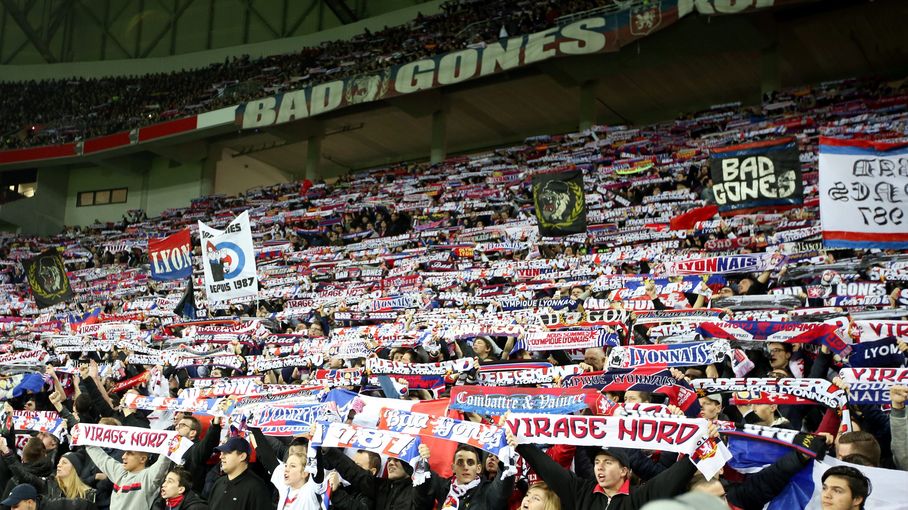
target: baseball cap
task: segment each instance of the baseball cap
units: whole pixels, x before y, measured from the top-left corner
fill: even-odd
[[[14,506],[25,500],[32,500],[37,501],[38,497],[37,491],[31,484],[19,484],[13,488],[8,497],[0,503],[1,504],[7,506]]]
[[[603,454],[611,457],[618,461],[623,467],[629,467],[629,458],[627,453],[624,449],[611,447],[612,448],[598,448],[594,450],[591,459],[595,459],[596,456]]]
[[[239,437],[230,437],[225,443],[215,448],[215,450],[223,453],[236,452],[246,453],[248,456],[250,453],[250,446],[247,440]]]

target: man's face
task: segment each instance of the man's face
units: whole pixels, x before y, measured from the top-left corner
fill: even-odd
[[[162,484],[161,493],[162,498],[174,498],[185,492],[185,488],[179,485],[179,478],[175,473],[171,472],[166,475],[166,476]]]
[[[387,462],[387,471],[388,479],[392,480],[396,480],[401,479],[406,477],[407,475],[400,460],[392,458],[389,458]]]
[[[37,510],[37,504],[35,500],[24,500],[10,507],[13,510]]]
[[[453,463],[453,472],[458,483],[463,485],[471,482],[481,475],[482,466],[474,453],[469,451],[458,451],[455,455]]]
[[[605,361],[605,352],[600,348],[588,348],[584,354],[584,362],[592,367],[593,371],[600,371],[603,369]]]
[[[701,417],[705,419],[710,420],[716,419],[721,411],[721,405],[714,400],[702,396],[699,400],[701,408]]]
[[[738,294],[747,294],[747,293],[751,287],[753,282],[749,279],[745,278],[738,283],[737,288]]]
[[[236,473],[242,467],[247,456],[244,452],[235,452],[222,452],[220,457],[221,467],[222,471],[228,475]]]
[[[728,287],[724,287],[718,292],[719,297],[724,298],[726,298],[734,296],[734,292],[732,288]]]
[[[490,454],[486,456],[484,464],[485,470],[490,478],[498,473],[499,465],[499,459],[495,454]]]
[[[176,427],[176,432],[181,436],[191,440],[195,440],[197,435],[197,431],[192,428],[192,422],[184,418],[180,420]]]
[[[853,498],[850,488],[845,478],[834,476],[829,476],[823,484],[821,495],[822,510],[850,510],[860,508],[861,498]]]
[[[644,403],[644,399],[641,391],[629,390],[625,392],[625,396],[624,401],[627,403],[631,403],[640,404]]]
[[[787,369],[791,357],[791,353],[786,351],[782,344],[778,343],[768,343],[767,348],[769,353],[770,363],[773,369]]]
[[[618,490],[624,482],[627,476],[628,469],[624,467],[614,458],[605,454],[597,454],[594,460],[594,472],[597,482],[602,489]]]
[[[145,453],[131,451],[127,451],[123,453],[122,464],[125,469],[130,472],[135,472],[144,469],[147,458],[147,454]]]
[[[762,423],[771,423],[775,418],[775,413],[777,406],[774,404],[756,404],[752,407],[754,412],[759,418]]]
[[[46,450],[51,451],[58,447],[59,443],[56,437],[49,433],[45,432],[41,432],[37,435],[42,441]]]

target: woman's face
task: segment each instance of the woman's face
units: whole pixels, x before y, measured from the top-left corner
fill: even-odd
[[[546,495],[545,490],[538,488],[530,488],[522,501],[521,510],[545,510]]]
[[[69,477],[73,470],[73,466],[70,462],[66,457],[62,457],[58,463],[56,471],[57,477],[62,478]]]
[[[295,455],[291,455],[286,463],[284,473],[284,481],[288,486],[297,487],[305,482],[304,471],[304,465],[299,456]]]

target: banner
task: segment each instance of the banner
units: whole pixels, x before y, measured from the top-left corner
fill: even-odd
[[[561,444],[565,445],[631,448],[682,453],[690,455],[702,444],[706,442],[708,437],[708,422],[702,419],[688,419],[679,417],[663,418],[655,418],[555,415],[523,414],[510,414],[505,422],[520,444]]]
[[[547,237],[556,237],[585,232],[587,227],[586,215],[587,211],[583,181],[583,172],[579,170],[571,170],[566,172],[550,173],[537,173],[532,176],[532,192],[534,207],[540,235]]]
[[[906,361],[906,356],[898,348],[898,342],[895,337],[890,337],[879,340],[863,342],[852,345],[852,350],[847,361],[849,366],[854,368],[877,367],[902,367]]]
[[[37,256],[24,261],[23,266],[28,283],[38,309],[44,308],[70,300],[73,296],[73,291],[60,253],[54,249],[50,249]]]
[[[266,404],[264,408],[251,411],[246,423],[247,427],[259,428],[265,435],[285,437],[308,434],[311,430],[314,423],[321,421],[336,421],[336,413],[331,414],[331,407],[336,409],[333,403],[302,404],[290,407],[277,403],[272,405]]]
[[[777,253],[757,253],[753,254],[746,254],[726,256],[722,256],[667,262],[664,266],[665,275],[713,274],[754,273],[776,269],[785,259],[784,255]]]
[[[775,206],[793,206],[803,203],[803,188],[797,143],[794,138],[775,139],[711,149],[710,168],[713,184],[712,188],[720,212],[736,211],[741,212],[745,209],[759,208],[763,212]]]
[[[114,426],[80,423],[74,426],[71,432],[71,446],[95,446],[103,448],[111,448],[126,451],[137,451],[163,455],[178,464],[183,464],[183,456],[192,445],[192,441],[179,435],[175,431],[155,430],[135,427],[121,426]]]
[[[831,324],[799,322],[769,321],[725,321],[723,322],[704,322],[698,326],[697,331],[705,338],[719,338],[739,342],[743,348],[763,347],[759,343],[777,342],[782,343],[809,343],[826,345],[837,354],[847,355],[852,347],[847,344],[836,334],[837,326]]]
[[[519,339],[515,344],[512,353],[522,350],[526,350],[530,352],[558,350],[583,349],[595,347],[617,346],[620,342],[619,335],[615,332],[602,328],[602,329],[582,331],[540,331],[528,333],[525,338]]]
[[[677,380],[668,370],[650,366],[642,366],[637,368],[613,369],[606,371],[589,372],[577,375],[569,375],[561,381],[562,391],[567,391],[571,388],[593,388],[598,391],[607,392],[642,391],[666,395],[669,399],[669,403],[677,406],[687,414],[694,415],[699,413],[700,409],[697,394],[686,380]]]
[[[703,365],[721,362],[730,351],[730,347],[727,341],[723,340],[715,341],[699,341],[686,343],[631,346],[621,346],[613,348],[609,354],[607,362],[607,366],[611,368],[626,368],[647,366],[658,367],[685,367]]]
[[[908,179],[906,160],[908,156],[908,145],[860,140],[848,140],[820,136],[819,159],[819,203],[824,245],[835,248],[855,248],[908,249],[908,202],[904,197]]]
[[[431,363],[414,363],[396,362],[379,358],[368,358],[366,364],[367,371],[371,374],[376,375],[446,375],[456,373],[463,373],[472,370],[475,362],[473,358],[464,358],[453,360]]]
[[[481,366],[477,371],[477,379],[480,384],[488,386],[512,386],[530,384],[552,384],[568,375],[583,373],[583,369],[578,365],[554,366],[547,362],[524,363],[516,362],[514,363],[502,363]]]
[[[311,440],[310,446],[317,447],[327,447],[369,451],[385,456],[395,458],[407,463],[414,467],[420,458],[418,448],[421,443],[419,438],[412,435],[383,430],[378,430],[340,423],[331,423],[317,422],[316,431]]]
[[[510,455],[510,449],[507,445],[507,441],[503,428],[496,426],[421,413],[389,408],[384,408],[381,413],[378,425],[378,429],[405,434],[438,438],[469,445],[494,454],[503,460]]]
[[[148,240],[149,261],[151,269],[151,278],[155,280],[175,280],[189,278],[193,271],[191,255],[192,249],[190,232],[187,228],[164,238]]]
[[[501,416],[508,412],[556,414],[567,414],[589,409],[597,411],[599,398],[604,398],[598,391],[578,388],[561,388],[556,391],[545,388],[518,388],[475,386],[456,386],[451,389],[450,409],[490,416]]]
[[[723,392],[735,392],[746,391],[752,393],[764,392],[771,393],[783,393],[817,402],[831,408],[842,407],[846,402],[846,396],[844,391],[825,379],[795,378],[719,378],[715,379],[693,379],[690,384],[697,390],[701,390],[707,394]]]
[[[200,221],[198,223],[201,243],[206,294],[209,301],[216,302],[247,296],[255,296],[258,292],[258,283],[252,237],[248,210],[235,218],[224,231],[212,229]]]
[[[857,382],[887,382],[904,385],[908,384],[908,368],[844,368],[838,373],[844,382],[849,384]]]

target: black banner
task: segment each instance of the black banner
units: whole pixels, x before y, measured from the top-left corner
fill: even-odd
[[[580,169],[555,173],[543,173],[534,175],[532,179],[532,189],[535,212],[539,228],[540,235],[549,237],[562,236],[584,232],[587,228],[586,214],[587,210],[585,199],[583,183],[583,174]]]
[[[58,251],[51,249],[23,262],[24,269],[37,307],[41,309],[69,300],[73,295],[72,287],[68,278],[61,255]]]
[[[744,210],[777,206],[782,208],[803,204],[803,187],[797,142],[791,137],[782,139],[763,141],[711,149],[710,166],[714,196],[720,212],[733,211],[740,214]]]

